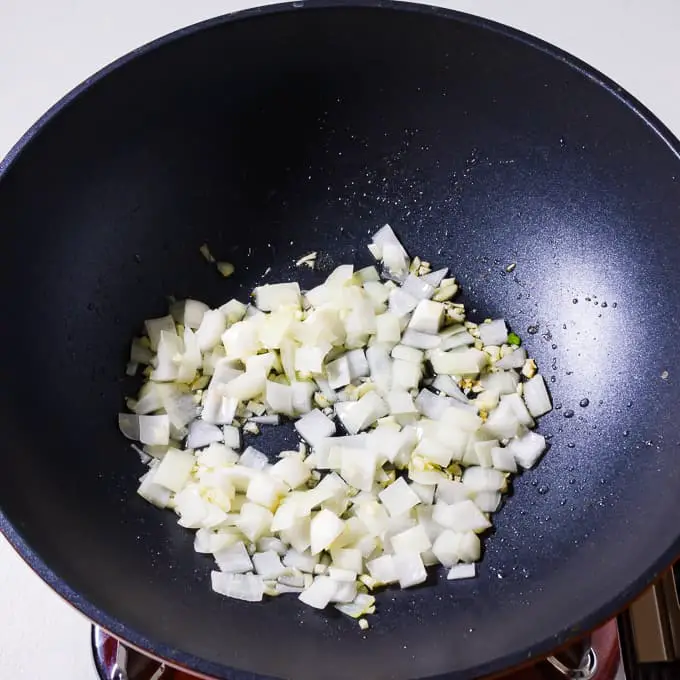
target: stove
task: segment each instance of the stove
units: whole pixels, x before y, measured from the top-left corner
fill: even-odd
[[[620,651],[617,621],[611,621],[592,634],[587,644],[580,642],[558,654],[529,667],[502,676],[499,680],[615,680],[626,680]],[[92,627],[92,648],[96,667],[100,680],[197,680],[197,676],[171,666],[131,649],[98,627]],[[239,680],[237,673],[228,680]]]
[[[615,620],[609,622],[591,634],[587,639],[577,641],[554,655],[535,664],[496,678],[502,680],[680,680],[680,604],[678,596],[680,579],[680,565],[676,565]],[[92,650],[99,680],[197,680],[198,676],[173,667],[130,648],[98,627],[92,629]],[[240,680],[237,672],[230,680]]]

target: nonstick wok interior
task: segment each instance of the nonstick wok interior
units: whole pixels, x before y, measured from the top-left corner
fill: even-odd
[[[674,140],[616,89],[543,45],[480,21],[429,8],[320,7],[270,10],[190,29],[126,59],[57,106],[0,168],[0,219],[6,288],[2,349],[5,362],[0,418],[5,437],[0,492],[3,529],[33,567],[89,616],[140,647],[217,677],[228,677],[229,668],[300,680],[355,678],[475,677],[527,660],[615,613],[678,553],[680,494],[677,349],[680,314],[678,153]],[[456,273],[475,318],[504,316],[523,339],[549,381],[556,409],[539,423],[552,447],[539,467],[520,476],[486,543],[477,579],[447,583],[440,574],[427,587],[382,592],[368,634],[342,616],[310,610],[289,597],[254,605],[223,599],[209,591],[210,558],[192,552],[193,535],[134,494],[142,465],[117,430],[115,415],[134,386],[122,378],[128,344],[145,318],[165,313],[168,295],[195,297],[217,305],[263,281],[296,277],[311,284],[341,262],[369,263],[366,245],[370,232],[389,221],[411,252]],[[201,243],[238,267],[234,277],[225,281],[198,254]],[[320,271],[306,274],[291,264],[312,249],[322,252]],[[282,429],[261,440],[272,450],[293,438]]]

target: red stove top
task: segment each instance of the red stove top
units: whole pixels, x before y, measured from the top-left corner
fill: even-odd
[[[593,633],[591,641],[591,651],[586,660],[584,670],[574,672],[565,667],[559,671],[560,661],[556,659],[552,661],[541,661],[524,669],[503,675],[499,680],[563,680],[567,678],[582,680],[625,680],[622,666],[617,625],[616,621],[611,621]],[[101,680],[197,680],[198,676],[176,669],[128,648],[98,628],[94,628],[92,637],[94,658]]]

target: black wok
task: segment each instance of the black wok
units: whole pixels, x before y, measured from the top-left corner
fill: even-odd
[[[408,5],[326,2],[309,7],[281,6],[222,18],[175,33],[122,59],[68,95],[31,129],[0,166],[1,249],[5,284],[0,422],[4,436],[0,497],[2,531],[33,568],[86,615],[136,646],[207,675],[225,679],[235,670],[295,679],[478,677],[541,655],[620,610],[680,553],[680,389],[676,358],[680,331],[680,145],[658,121],[621,89],[568,55],[515,31],[457,13]],[[479,578],[407,590],[384,591],[369,635],[344,618],[303,608],[293,597],[251,606],[210,593],[210,558],[193,553],[191,533],[134,495],[141,464],[116,430],[115,416],[133,385],[121,379],[129,340],[145,318],[165,313],[167,296],[193,296],[215,305],[251,289],[271,266],[270,280],[301,274],[289,264],[311,249],[324,252],[326,263],[365,262],[367,234],[386,221],[394,226],[411,252],[452,268],[464,285],[466,300],[480,318],[503,315],[522,336],[549,379],[556,410],[539,425],[553,445],[538,468],[521,476],[486,542]],[[237,275],[225,282],[201,259],[197,248],[206,241],[219,257],[237,263]],[[273,447],[292,435],[278,430],[261,445]]]

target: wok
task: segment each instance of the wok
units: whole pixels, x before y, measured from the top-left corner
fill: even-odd
[[[418,6],[355,1],[279,6],[220,18],[174,33],[119,60],[70,93],[33,127],[0,165],[0,217],[5,288],[0,421],[4,437],[0,500],[2,530],[22,556],[55,590],[112,633],[164,659],[216,678],[262,676],[309,679],[479,677],[539,656],[619,611],[680,554],[680,429],[676,364],[680,317],[679,144],[651,114],[613,83],[559,50],[513,30],[458,13]],[[439,574],[428,587],[383,592],[369,635],[339,615],[308,610],[292,598],[252,605],[222,598],[209,591],[210,558],[192,552],[192,535],[134,494],[141,464],[116,430],[115,415],[134,386],[122,377],[129,341],[144,319],[164,313],[168,295],[197,297],[215,306],[263,281],[302,276],[290,263],[311,250],[321,251],[327,268],[303,276],[307,286],[341,261],[365,262],[367,234],[389,221],[411,252],[454,271],[477,318],[505,316],[549,378],[555,410],[539,423],[552,445],[539,467],[520,476],[486,543],[478,579],[448,583]],[[238,266],[235,277],[223,281],[197,252],[202,243]],[[271,451],[293,437],[284,427],[259,441]]]

